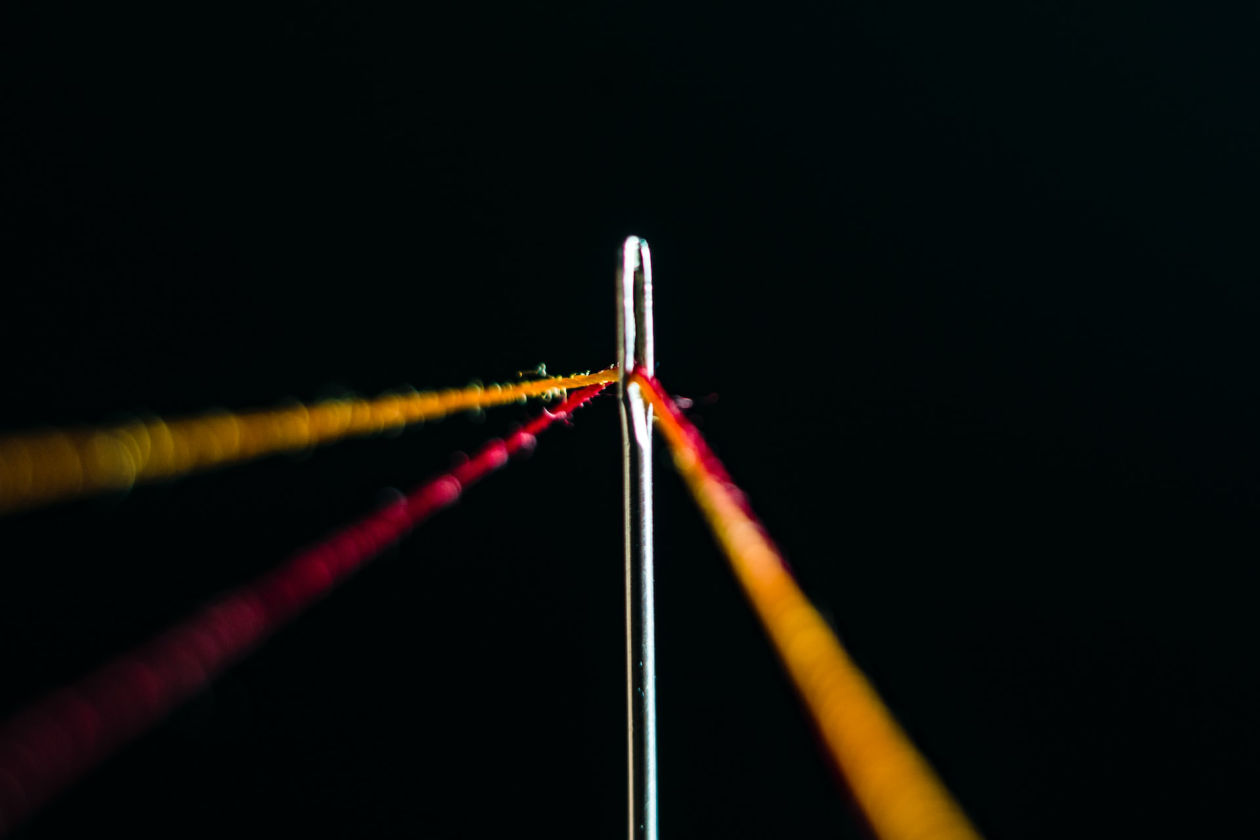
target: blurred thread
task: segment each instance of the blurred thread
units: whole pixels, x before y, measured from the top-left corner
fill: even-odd
[[[185,621],[22,712],[0,728],[0,837],[120,746],[148,730],[183,701],[201,689],[232,663],[374,556],[436,511],[453,504],[467,487],[506,463],[510,456],[534,445],[535,436],[554,422],[563,419],[608,386],[603,382],[579,391],[504,440],[492,440],[473,457],[451,471],[418,487],[409,495],[343,529],[273,571],[221,597]]]
[[[106,490],[126,489],[136,482],[165,478],[276,453],[313,447],[348,437],[369,435],[465,410],[487,408],[533,397],[561,395],[568,389],[616,381],[616,370],[611,368],[596,373],[438,391],[387,394],[373,399],[337,399],[240,413],[224,412],[166,421],[161,418],[101,428],[53,430],[0,437],[0,514]]]
[[[980,836],[922,756],[917,751],[819,613],[801,591],[745,499],[693,424],[685,417],[655,379],[636,372],[631,375],[656,409],[657,422],[671,449],[677,467],[699,505],[813,717],[830,752],[875,834],[882,840],[974,840]]]

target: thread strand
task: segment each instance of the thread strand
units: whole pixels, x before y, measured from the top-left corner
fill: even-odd
[[[367,436],[463,411],[481,409],[533,398],[564,395],[565,391],[613,381],[617,372],[610,368],[595,373],[437,391],[386,394],[375,398],[338,399],[242,412],[225,412],[167,420],[160,418],[98,428],[58,429],[0,437],[0,514],[109,490],[125,489],[138,482],[172,477],[283,452],[301,450],[352,437]]]
[[[671,450],[675,464],[704,515],[813,718],[825,744],[875,834],[882,840],[976,840],[979,836],[963,812],[895,720],[875,690],[839,642],[830,627],[804,595],[743,495],[698,431],[655,379],[637,372],[631,375],[655,409],[657,423]]]
[[[455,503],[465,489],[506,463],[513,454],[533,447],[536,435],[558,420],[564,420],[608,385],[600,382],[580,390],[506,438],[493,440],[454,470],[425,483],[405,497],[343,529],[269,573],[226,594],[180,624],[22,712],[0,727],[0,837],[12,829],[24,818],[118,748],[154,726],[174,708],[381,551],[436,512]]]

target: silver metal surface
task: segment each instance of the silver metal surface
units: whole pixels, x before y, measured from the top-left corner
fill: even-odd
[[[641,395],[639,385],[626,379],[633,370],[654,375],[651,259],[647,242],[633,235],[625,240],[617,276],[619,389],[623,446],[624,488],[628,770],[629,840],[657,840],[657,761],[656,756],[654,590],[652,496],[652,410]]]

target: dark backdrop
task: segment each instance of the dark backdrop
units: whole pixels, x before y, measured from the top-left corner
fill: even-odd
[[[364,4],[323,2],[57,10],[50,4],[8,4],[0,23],[4,124],[0,150],[0,422],[9,429],[384,390],[502,380],[544,361],[552,373],[601,367],[614,357],[613,265],[623,235],[647,236],[656,255],[659,374],[702,425],[815,599],[982,829],[993,836],[1208,834],[1257,820],[1253,593],[1260,477],[1256,399],[1257,13],[1168,10],[1157,4],[766,4]],[[615,400],[605,397],[393,550],[28,824],[23,837],[337,834],[358,837],[618,836],[624,820],[619,447]],[[266,568],[532,413],[518,406],[8,518],[0,522],[0,713],[7,713]],[[667,836],[862,836],[801,710],[690,502],[662,458],[658,494],[661,822]]]

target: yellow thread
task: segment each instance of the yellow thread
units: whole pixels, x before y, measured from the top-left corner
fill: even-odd
[[[741,507],[735,490],[708,471],[688,434],[650,383],[638,376],[644,397],[653,404],[658,424],[674,456],[675,464],[701,509],[819,729],[828,748],[876,835],[883,840],[977,840],[980,836],[922,756],[917,751],[819,613],[807,599],[756,522]]]
[[[592,374],[532,380],[523,382],[429,392],[392,392],[373,399],[334,399],[311,404],[293,403],[281,407],[238,413],[222,412],[167,421],[157,418],[97,429],[53,430],[0,437],[0,512],[32,507],[102,490],[123,489],[136,482],[177,475],[281,452],[299,450],[356,435],[369,435],[466,410],[477,410],[538,397],[548,398],[567,389],[614,381],[617,375],[613,368]]]

